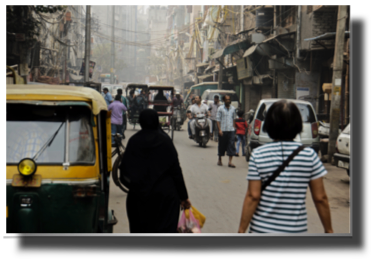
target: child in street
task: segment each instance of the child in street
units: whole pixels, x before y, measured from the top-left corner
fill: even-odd
[[[238,117],[240,118],[235,119],[235,125],[237,138],[236,155],[238,158],[239,154],[240,143],[242,143],[242,155],[245,156],[245,145],[246,141],[245,140],[245,136],[246,130],[248,126],[247,122],[243,119],[244,112],[241,109],[238,113]]]

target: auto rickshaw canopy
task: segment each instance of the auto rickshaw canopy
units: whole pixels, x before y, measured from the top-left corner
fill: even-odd
[[[49,100],[70,101],[84,101],[91,102],[93,115],[97,115],[103,110],[107,111],[108,109],[106,102],[102,95],[94,89],[86,87],[69,86],[55,85],[23,85],[7,85],[7,89],[6,92],[7,96],[7,100],[41,100],[45,101]]]

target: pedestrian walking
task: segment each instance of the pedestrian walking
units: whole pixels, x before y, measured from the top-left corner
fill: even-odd
[[[241,142],[242,148],[242,155],[245,156],[245,149],[246,137],[245,133],[248,126],[247,122],[243,119],[244,111],[240,110],[239,112],[238,110],[238,117],[240,118],[235,119],[235,124],[237,140],[236,149],[236,154],[237,158],[239,156],[239,152],[240,144]]]
[[[216,142],[218,141],[218,137],[219,133],[217,125],[216,117],[218,108],[220,107],[219,95],[215,95],[214,97],[214,101],[209,104],[209,112],[210,118],[212,122],[212,129],[211,140],[213,140]]]
[[[229,157],[229,161],[228,166],[235,169],[235,165],[232,164],[232,157],[236,155],[235,148],[235,117],[236,114],[235,109],[231,104],[231,99],[229,95],[225,95],[223,99],[225,105],[221,105],[218,109],[216,118],[219,132],[218,147],[218,154],[219,158],[217,163],[220,167],[222,164],[221,157],[225,155],[226,151]]]
[[[129,188],[129,192],[126,203],[127,209],[127,214],[131,233],[176,233],[179,219],[180,206],[184,209],[189,209],[191,205],[180,166],[176,149],[169,136],[159,129],[159,123],[157,111],[151,109],[147,109],[142,111],[139,118],[139,122],[142,129],[131,137],[128,142],[120,167],[121,182]]]
[[[107,104],[108,107],[110,104],[113,100],[113,99],[108,89],[109,88],[104,87],[106,88],[103,88],[104,98]]]
[[[111,111],[111,124],[112,134],[114,134],[118,133],[122,135],[123,135],[122,129],[123,125],[123,111],[127,111],[127,107],[121,102],[121,95],[117,94],[114,101],[108,106],[108,110]],[[115,144],[114,137],[112,139],[112,145],[114,145]]]
[[[125,135],[124,134],[126,130],[127,126],[127,112],[125,111],[124,110],[122,118],[123,116],[122,133],[122,138],[125,139]],[[121,101],[126,108],[129,109],[128,101],[127,98],[122,95],[122,89],[118,89],[117,92],[117,94],[121,95]]]
[[[309,147],[305,147],[300,143],[292,141],[302,130],[302,120],[300,112],[294,103],[281,100],[270,107],[266,115],[263,128],[274,141],[257,148],[251,154],[247,178],[248,182],[248,188],[244,200],[240,224],[238,232],[245,233],[250,223],[249,232],[264,233],[300,233],[307,232],[307,213],[305,203],[307,188],[309,186],[316,208],[324,228],[325,233],[333,233],[329,205],[323,182],[323,177],[327,172],[314,150]],[[279,166],[285,166],[284,170]],[[288,165],[288,157],[290,161]]]

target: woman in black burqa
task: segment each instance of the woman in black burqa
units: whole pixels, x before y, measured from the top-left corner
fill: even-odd
[[[179,162],[177,152],[170,138],[160,128],[157,112],[151,109],[147,109],[142,111],[139,118],[139,122],[142,129],[129,139],[120,167],[121,182],[125,184],[129,189],[126,204],[131,233],[176,233],[180,210],[180,206],[185,209],[190,208],[191,204],[188,199],[188,195]]]

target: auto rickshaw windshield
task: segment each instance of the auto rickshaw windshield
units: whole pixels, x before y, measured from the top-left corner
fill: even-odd
[[[84,164],[95,164],[95,150],[93,133],[90,121],[91,112],[89,108],[81,106],[74,106],[70,107],[64,106],[40,106],[20,104],[7,104],[7,119],[6,126],[7,140],[6,160],[7,164],[14,164],[25,158],[33,158],[39,152],[41,152],[35,161],[40,164],[62,164],[65,160],[66,151],[65,150],[66,144],[68,144],[68,151],[67,158],[71,164],[75,163]]]

